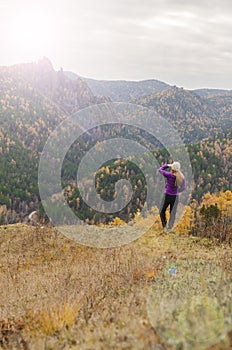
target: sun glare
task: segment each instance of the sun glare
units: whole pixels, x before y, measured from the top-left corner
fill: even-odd
[[[12,53],[19,59],[29,60],[41,57],[47,54],[47,50],[54,44],[55,34],[54,24],[51,17],[49,17],[47,13],[31,12],[27,12],[23,12],[11,17],[11,21],[8,23],[8,27],[6,30],[6,37],[10,48]]]

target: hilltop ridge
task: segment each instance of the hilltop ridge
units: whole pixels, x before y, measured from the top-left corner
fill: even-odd
[[[134,99],[151,94],[154,92],[158,92],[170,89],[171,87],[170,85],[164,82],[154,79],[150,79],[138,81],[116,80],[100,80],[87,78],[80,76],[81,79],[87,84],[96,96],[107,96],[114,102],[128,102]],[[80,77],[74,73],[69,72],[65,72],[65,74],[73,79]]]

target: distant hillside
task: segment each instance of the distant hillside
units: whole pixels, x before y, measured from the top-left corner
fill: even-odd
[[[0,131],[3,135],[11,140],[18,142],[22,142],[23,147],[29,148],[34,151],[40,150],[50,132],[68,115],[88,106],[107,101],[107,98],[103,98],[95,97],[87,85],[79,78],[74,81],[66,77],[62,70],[56,72],[48,59],[44,58],[38,64],[34,63],[17,65],[8,67],[0,67],[0,114],[1,118]]]
[[[232,128],[225,133],[196,144],[188,146],[188,150],[194,175],[194,185],[192,197],[198,200],[207,192],[214,193],[227,189],[232,190],[232,168],[231,164],[232,154]]]
[[[208,103],[216,110],[219,114],[220,115],[224,130],[228,129],[226,128],[231,128],[232,122],[232,92],[228,92],[224,94],[214,95],[209,95],[207,98]]]
[[[10,73],[15,74],[19,76],[32,84],[33,88],[37,90],[40,93],[44,95],[59,106],[63,111],[69,114],[90,105],[107,101],[107,99],[105,98],[96,97],[86,83],[82,79],[78,77],[74,80],[67,77],[61,68],[59,71],[55,71],[50,61],[45,57],[37,63],[24,64],[13,66],[8,69]]]
[[[214,95],[224,95],[232,93],[232,91],[231,90],[219,89],[211,89],[205,88],[201,89],[196,89],[191,91],[202,97],[208,97]]]
[[[110,98],[114,102],[129,102],[133,99],[139,98],[153,93],[162,91],[167,90],[171,88],[171,86],[163,82],[154,79],[139,81],[132,81],[116,80],[114,81],[89,79],[87,78],[81,77],[82,80],[87,83],[90,88],[95,95],[100,96],[106,96]],[[68,77],[75,80],[79,78],[79,76],[72,72],[64,72]]]
[[[51,62],[45,58],[38,63],[34,63],[17,65],[8,67],[0,67],[0,222],[1,220],[1,204],[3,207],[3,211],[10,208],[12,211],[9,215],[7,222],[12,223],[23,219],[26,214],[38,207],[39,198],[37,172],[39,156],[49,135],[58,125],[62,121],[71,113],[90,105],[106,101],[106,98],[95,97],[87,85],[80,79],[73,81],[66,77],[61,70],[57,72],[53,68]]]
[[[180,133],[185,142],[188,144],[198,141],[218,132],[222,130],[223,118],[218,111],[208,100],[199,96],[192,92],[180,88],[174,87],[174,88],[158,93],[150,95],[136,101],[135,102],[149,108],[152,108],[169,121]]]
[[[173,87],[165,83],[153,79],[135,82],[136,81],[110,81],[80,78],[89,85],[94,94],[102,96],[108,96],[112,101],[133,103],[140,104],[146,107],[155,109],[161,115],[169,120],[180,132],[186,143],[199,141],[213,134],[224,131],[232,126],[232,92],[228,90],[216,89],[198,89],[190,91],[175,86]],[[65,72],[65,75],[74,80],[81,77],[72,72]]]

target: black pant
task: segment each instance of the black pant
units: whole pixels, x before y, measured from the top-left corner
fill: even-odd
[[[176,213],[178,202],[178,196],[176,195],[171,195],[165,194],[163,201],[162,208],[160,212],[160,216],[162,223],[163,228],[166,227],[167,224],[166,211],[168,207],[169,205],[170,207],[170,217],[168,227],[170,229],[172,228],[175,220]]]

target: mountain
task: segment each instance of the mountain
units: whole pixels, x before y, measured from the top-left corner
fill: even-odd
[[[215,95],[224,95],[232,93],[232,91],[231,90],[219,89],[215,89],[201,88],[203,89],[199,89],[191,90],[195,93],[202,97],[209,97]]]
[[[65,72],[66,76],[74,80],[80,77],[87,84],[96,96],[106,96],[110,98],[114,102],[129,102],[133,99],[142,97],[153,93],[162,91],[167,90],[171,88],[171,86],[163,82],[154,79],[138,81],[115,80],[115,81],[102,80],[98,80],[81,77],[72,72]]]
[[[223,129],[226,130],[227,128],[231,128],[232,120],[232,92],[228,92],[224,94],[215,95],[211,95],[207,96],[207,102],[216,110],[217,110],[221,118]]]
[[[216,190],[227,189],[229,185],[227,178],[229,173],[226,166],[231,156],[231,142],[229,142],[228,129],[231,129],[232,99],[231,93],[209,94],[201,96],[195,92],[189,91],[152,80],[140,82],[113,82],[112,95],[104,97],[96,96],[87,83],[75,75],[75,79],[70,79],[62,69],[55,71],[51,63],[46,57],[36,63],[22,64],[9,67],[0,67],[0,223],[12,223],[26,220],[30,212],[38,209],[40,202],[38,190],[38,167],[40,155],[48,137],[55,128],[69,115],[81,109],[94,104],[105,102],[119,98],[154,109],[165,118],[179,131],[184,141],[188,144],[200,143],[199,147],[191,149],[191,160],[195,166],[197,177],[194,195],[199,200],[205,191],[210,191],[210,180],[213,185],[212,189]],[[81,158],[96,142],[115,137],[121,132],[122,137],[135,139],[146,147],[150,142],[149,136],[142,131],[132,128],[128,130],[123,126],[106,126],[94,129],[71,147],[64,162],[65,165],[62,170],[62,182],[69,182],[71,173],[76,179],[76,167]],[[133,169],[134,184],[137,188],[138,196],[133,199],[141,204],[144,196],[137,184],[139,174]],[[221,174],[218,185],[215,177],[207,174],[214,169],[207,166],[207,156],[218,170],[215,174]],[[108,198],[111,189],[104,185],[101,189],[104,198]],[[131,170],[128,168],[123,170],[126,177]],[[120,85],[125,91],[125,97],[120,89]],[[136,212],[136,206],[132,206],[133,212]],[[161,163],[167,159],[160,157]],[[207,146],[202,146],[211,139]],[[158,84],[161,91],[157,92]],[[106,81],[107,90],[110,87]],[[215,155],[215,146],[218,150]],[[202,179],[198,185],[198,179]]]
[[[232,91],[220,89],[204,89],[186,90],[175,86],[171,86],[163,82],[154,79],[139,81],[111,81],[90,79],[81,77],[87,84],[96,96],[108,96],[114,102],[126,102],[140,104],[146,107],[153,108],[165,118],[167,118],[180,132],[186,143],[196,142],[208,136],[225,130],[231,127],[232,111]],[[78,75],[72,72],[65,72],[65,75],[74,80],[80,78]]]
[[[9,209],[12,209],[7,218],[7,222],[11,223],[20,220],[29,212],[37,208],[39,201],[37,172],[40,154],[48,137],[55,128],[70,114],[90,105],[107,101],[107,98],[103,98],[95,97],[85,82],[80,79],[71,80],[65,76],[62,70],[56,72],[48,59],[45,58],[37,63],[22,64],[8,67],[0,67],[0,207],[5,206],[4,212]],[[0,209],[0,222],[2,213]]]
[[[1,120],[0,131],[6,136],[13,140],[22,142],[24,147],[28,147],[34,151],[42,148],[37,145],[42,145],[49,134],[57,125],[69,115],[81,109],[91,105],[108,101],[107,98],[95,97],[85,82],[79,78],[74,81],[66,77],[61,69],[60,71],[55,71],[50,61],[45,58],[36,63],[23,64],[7,67],[0,67],[0,106]]]
[[[68,78],[64,73],[62,67],[59,71],[55,71],[49,59],[45,57],[37,63],[23,64],[14,66],[8,69],[14,74],[15,73],[19,75],[33,86],[32,87],[58,105],[60,109],[69,114],[73,113],[80,109],[84,108],[90,105],[108,101],[105,97],[101,98],[95,96],[87,84],[82,79],[78,77],[74,80]]]
[[[208,100],[199,96],[193,92],[180,88],[174,87],[168,90],[156,93],[134,101],[136,103],[155,110],[160,115],[165,118],[178,130],[184,141],[188,144],[196,142],[208,137],[213,134],[222,131],[223,117],[217,109],[212,105],[211,101]]]

